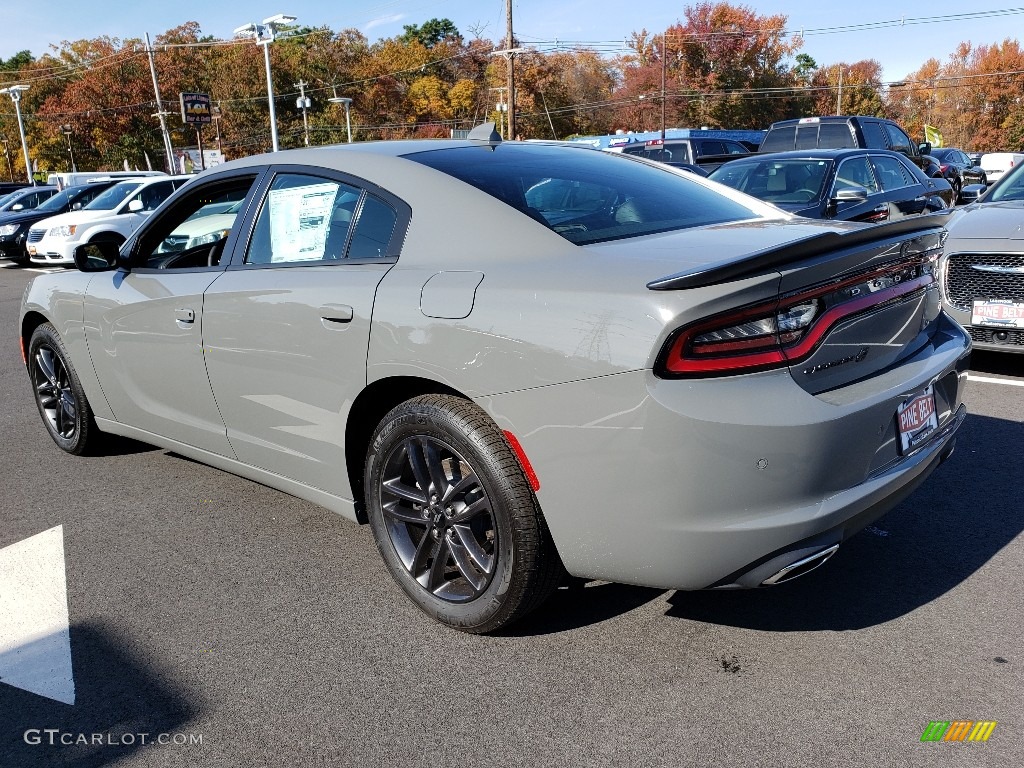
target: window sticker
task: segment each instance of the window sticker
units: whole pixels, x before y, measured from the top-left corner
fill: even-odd
[[[326,238],[338,185],[331,183],[316,184],[270,191],[268,200],[269,208],[272,263],[320,260],[324,258]]]

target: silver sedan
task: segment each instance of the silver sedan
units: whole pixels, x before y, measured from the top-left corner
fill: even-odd
[[[949,455],[964,411],[961,399],[971,340],[940,310],[935,268],[945,230],[934,216],[874,227],[800,219],[712,182],[637,158],[563,146],[502,141],[486,128],[466,140],[363,143],[254,156],[210,169],[175,193],[121,249],[102,243],[79,246],[75,272],[36,277],[25,295],[18,332],[43,424],[59,447],[73,455],[102,450],[105,435],[130,436],[297,495],[370,525],[387,569],[417,606],[445,624],[471,632],[492,632],[524,616],[568,576],[678,589],[755,587],[782,583],[822,564],[851,535],[901,501]]]

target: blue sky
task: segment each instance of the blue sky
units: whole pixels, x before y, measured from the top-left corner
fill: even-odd
[[[494,41],[504,36],[506,0],[365,0],[357,3],[335,0],[258,0],[245,4],[212,2],[208,0],[178,0],[111,4],[71,0],[41,0],[37,2],[6,2],[0,34],[0,59],[27,48],[37,56],[47,52],[51,44],[104,35],[123,39],[158,34],[187,21],[198,21],[204,33],[228,39],[235,27],[279,13],[295,15],[300,23],[339,29],[355,27],[372,40],[400,34],[404,24],[420,24],[431,18],[450,18],[467,38],[475,32]],[[742,3],[761,15],[788,15],[788,29],[805,33],[804,51],[822,65],[873,58],[882,64],[886,81],[900,80],[933,56],[943,62],[961,41],[990,45],[1015,36],[1024,21],[1024,11],[1007,0],[974,0],[970,3],[939,0],[902,4],[888,0],[758,0]],[[553,41],[590,43],[609,53],[635,30],[657,32],[682,18],[687,2],[661,0],[519,0],[512,5],[516,34],[527,43],[538,41],[546,47]],[[903,18],[903,26],[887,24]]]

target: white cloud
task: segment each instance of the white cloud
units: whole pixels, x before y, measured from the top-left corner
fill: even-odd
[[[364,26],[364,30],[369,30],[379,26],[383,26],[395,23],[402,20],[406,17],[406,14],[394,14],[392,15],[378,18],[370,21]]]

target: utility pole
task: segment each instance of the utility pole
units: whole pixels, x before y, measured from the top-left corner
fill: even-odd
[[[507,72],[507,81],[508,97],[507,106],[508,138],[513,140],[517,139],[516,128],[515,104],[514,65],[514,43],[512,9],[512,0],[506,0],[506,16],[507,38],[506,43],[508,67]]]
[[[842,65],[839,65],[838,86],[837,94],[836,115],[842,115],[842,99],[843,77],[843,69]]]
[[[294,86],[300,89],[300,96],[297,100],[297,105],[302,111],[305,140],[305,146],[309,146],[309,132],[307,116],[307,110],[311,105],[311,100],[305,96],[305,88],[308,84],[301,80]]]
[[[146,46],[157,107],[157,113],[160,121],[168,170],[170,174],[175,174],[174,164],[173,149],[166,121],[166,113],[163,108],[158,83],[155,65],[154,50],[151,44],[148,31],[145,35]]]
[[[664,141],[666,133],[666,71],[667,65],[666,38],[663,32],[661,36],[662,42],[661,49],[661,119],[660,138]]]

